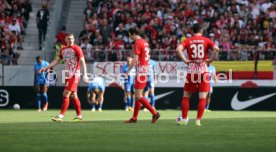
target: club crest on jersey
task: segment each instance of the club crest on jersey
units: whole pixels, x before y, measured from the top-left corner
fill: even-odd
[[[62,53],[62,54],[64,60],[69,59],[76,57],[75,52],[70,48],[66,48],[68,49],[64,49]]]

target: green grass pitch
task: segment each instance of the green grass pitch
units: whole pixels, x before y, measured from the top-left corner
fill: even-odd
[[[150,113],[142,111],[140,112],[138,124],[123,124],[122,121],[131,118],[132,112],[118,111],[109,111],[97,112],[83,111],[84,122],[72,122],[75,113],[72,109],[68,111],[65,118],[65,122],[60,123],[52,122],[51,117],[59,113],[57,109],[39,113],[34,110],[0,110],[0,152],[15,151],[22,152],[43,151],[47,152],[58,151],[70,151],[74,152],[83,151],[98,152],[102,151],[111,152],[129,152],[133,151],[146,152],[171,152],[175,151],[188,152],[198,151],[207,152],[212,152],[216,151],[221,152],[268,152],[272,152],[276,150],[276,112],[222,111],[214,111],[209,113],[205,113],[202,123],[203,126],[199,127],[195,126],[196,110],[189,113],[190,120],[188,126],[177,126],[175,120],[180,111],[170,110],[160,111],[161,117],[159,121],[155,124],[150,123],[151,117]]]

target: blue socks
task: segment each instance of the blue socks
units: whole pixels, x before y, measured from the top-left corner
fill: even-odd
[[[100,110],[101,109],[102,109],[103,104],[101,102],[99,105]]]
[[[44,98],[45,103],[48,104],[48,97],[46,93],[43,93],[42,95]]]
[[[130,105],[133,109],[134,107],[134,103],[135,105],[134,100],[134,98],[131,97],[131,101]]]
[[[36,94],[36,98],[38,109],[41,109],[41,95],[42,94],[38,93]]]
[[[155,107],[155,95],[153,94],[150,95],[151,101],[152,108],[153,107]]]
[[[207,110],[209,110],[209,104],[207,104],[206,107]]]
[[[131,106],[131,97],[129,96],[127,96],[126,107],[127,108]]]

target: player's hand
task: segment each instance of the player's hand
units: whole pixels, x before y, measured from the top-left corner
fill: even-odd
[[[187,60],[183,61],[184,63],[188,65],[191,61],[190,60]]]
[[[46,71],[48,70],[44,67],[42,67],[39,71],[39,73],[41,73],[45,71]]]
[[[208,59],[204,61],[207,63],[212,63],[214,61],[210,59]]]
[[[87,83],[89,83],[89,80],[86,74],[84,74],[83,77],[83,81]]]

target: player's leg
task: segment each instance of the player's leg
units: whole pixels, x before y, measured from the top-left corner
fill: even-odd
[[[146,101],[150,101],[148,95],[149,97],[149,87],[147,82],[147,86],[145,88],[143,92],[143,96],[148,100]],[[146,112],[149,110],[145,107],[144,106],[144,111]]]
[[[125,111],[128,111],[128,109],[130,105],[131,99],[131,94],[130,96],[131,93],[127,91],[125,93]]]
[[[91,111],[94,112],[96,111],[96,95],[92,90],[90,93],[90,99],[91,103],[90,101],[91,105]]]
[[[75,108],[77,117],[73,119],[74,121],[78,121],[82,120],[81,105],[80,101],[77,95],[77,92],[72,92],[72,96],[73,100],[72,100],[74,107]]]
[[[58,122],[62,122],[65,114],[69,106],[70,100],[69,98],[72,92],[71,90],[66,90],[66,88],[63,92],[63,100],[60,113],[59,115],[51,119],[54,121]]]
[[[185,90],[184,88],[183,97],[181,103],[181,107],[182,117],[181,121],[178,122],[178,125],[187,125],[188,123],[189,118],[188,117],[189,108],[190,102],[190,98],[192,94],[192,92],[185,91]]]
[[[134,101],[135,97],[134,84],[132,84],[131,87],[131,100],[130,107],[130,111],[131,111],[135,110],[132,108],[134,108],[135,100]]]
[[[127,83],[125,83],[125,110],[128,111],[128,109],[131,103],[129,102],[131,102],[131,98],[130,94],[131,90],[131,84]]]
[[[148,81],[143,93],[144,97],[149,101],[149,96],[150,86],[150,82]]]
[[[198,106],[197,117],[196,124],[197,126],[201,126],[201,122],[200,124],[203,114],[204,114],[204,110],[206,105],[206,99],[208,92],[199,92],[199,101]]]
[[[200,122],[204,113],[205,108],[206,104],[206,99],[207,95],[210,90],[209,78],[209,74],[207,73],[205,73],[201,75],[201,83],[200,81],[198,85],[199,95],[199,99],[197,115],[196,125],[199,126],[201,126],[201,123]]]
[[[192,93],[196,91],[196,84],[191,81],[193,76],[191,74],[187,74],[186,79],[184,86],[183,97],[181,103],[182,119],[178,124],[181,125],[187,125],[189,119],[188,116],[190,102],[190,98],[192,94]]]
[[[207,98],[207,103],[205,109],[206,112],[211,112],[209,109],[211,98],[211,93],[212,95],[211,91],[209,92],[208,92],[207,96],[206,100]]]
[[[44,85],[42,89],[42,97],[44,98],[42,98],[44,101],[43,111],[47,111],[48,107],[48,97],[47,93],[48,89],[48,85]]]
[[[150,94],[151,104],[154,109],[155,107],[155,89],[153,81],[150,86],[150,93],[149,91]]]
[[[37,104],[38,112],[41,112],[41,89],[38,83],[36,86],[36,100]]]
[[[99,105],[98,111],[101,112],[102,112],[103,103],[104,99],[104,92],[102,91],[100,91],[98,95],[98,100],[97,98]]]
[[[154,110],[150,104],[143,95],[144,88],[146,87],[147,80],[147,76],[136,76],[135,79],[135,87],[134,85],[135,91],[135,96],[136,100],[135,104],[134,111],[133,115],[131,119],[125,122],[126,123],[133,123],[137,121],[137,119],[141,105],[141,104],[149,110],[153,115],[152,123],[155,123],[156,121],[160,116],[160,115],[155,109]]]

